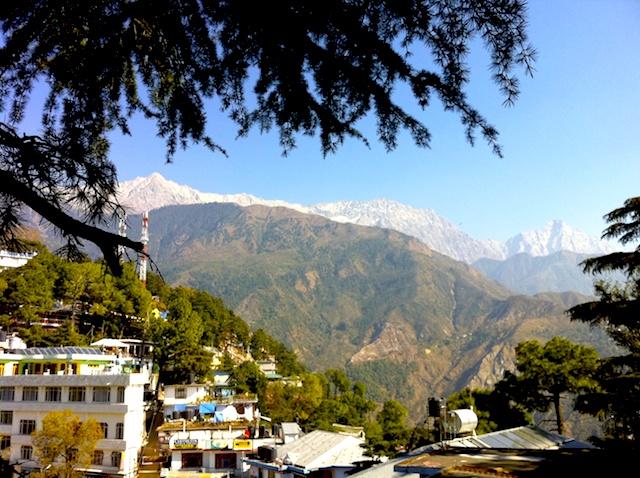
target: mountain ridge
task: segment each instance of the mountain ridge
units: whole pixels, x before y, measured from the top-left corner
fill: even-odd
[[[316,214],[338,222],[393,229],[419,239],[432,249],[455,259],[470,263],[485,258],[502,260],[524,251],[536,256],[542,256],[565,250],[577,253],[601,254],[614,251],[610,244],[587,235],[558,220],[549,221],[541,230],[522,232],[503,242],[495,240],[477,240],[470,236],[432,209],[411,207],[393,200],[381,199],[369,201],[340,201],[306,206],[279,200],[265,200],[249,194],[227,194],[203,193],[189,186],[181,185],[166,179],[158,173],[121,182],[118,197],[122,204],[135,213],[171,205],[198,204],[216,202],[238,204],[242,206],[261,205],[272,207],[283,207],[307,214]]]
[[[343,366],[353,378],[364,381],[376,399],[398,398],[417,406],[430,394],[446,394],[466,384],[488,385],[513,363],[513,348],[518,340],[563,335],[583,343],[608,344],[581,324],[571,323],[564,313],[569,297],[551,293],[539,298],[514,294],[471,267],[432,250],[417,239],[396,231],[337,222],[284,208],[215,203],[164,207],[155,211],[150,226],[149,251],[169,282],[199,288],[222,298],[239,315],[256,328],[263,328],[292,347],[307,365],[316,370]]]

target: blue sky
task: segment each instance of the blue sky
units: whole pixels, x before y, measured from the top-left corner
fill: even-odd
[[[208,192],[231,193],[245,192],[269,199],[279,199],[306,204],[342,200],[394,199],[416,207],[431,207],[475,237],[503,239],[523,230],[539,228],[552,219],[561,219],[590,234],[599,235],[604,225],[601,215],[620,205],[628,197],[640,194],[640,54],[640,2],[633,0],[530,0],[529,5],[530,38],[539,55],[533,80],[522,76],[522,94],[513,108],[502,107],[502,98],[490,78],[486,52],[476,47],[469,59],[473,74],[468,93],[472,103],[498,128],[505,158],[495,158],[480,137],[473,148],[466,141],[457,116],[434,106],[418,115],[432,131],[432,149],[415,148],[407,134],[401,137],[399,148],[390,154],[374,141],[370,150],[356,140],[348,141],[337,154],[323,159],[317,139],[301,138],[297,149],[284,159],[281,155],[276,135],[254,132],[247,138],[235,140],[235,127],[215,109],[210,113],[210,134],[230,152],[227,158],[198,146],[177,154],[173,164],[164,164],[164,141],[155,137],[153,125],[142,120],[134,121],[132,138],[113,137],[112,154],[121,181],[158,171],[168,178]],[[363,123],[364,130],[373,132],[371,121]]]

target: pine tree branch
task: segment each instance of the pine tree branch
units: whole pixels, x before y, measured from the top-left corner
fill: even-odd
[[[5,193],[17,199],[32,209],[63,232],[64,236],[73,236],[85,239],[95,244],[99,247],[110,270],[116,275],[120,275],[122,269],[117,252],[117,246],[121,245],[137,252],[143,252],[143,243],[109,232],[76,219],[37,194],[34,190],[23,184],[6,171],[0,169],[0,193]]]

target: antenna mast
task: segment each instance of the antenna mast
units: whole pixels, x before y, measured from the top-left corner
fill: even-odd
[[[148,223],[149,225],[149,216],[148,211],[145,211],[142,216],[142,224],[141,241],[143,245],[143,249],[138,258],[138,276],[141,282],[145,283],[146,285],[147,271],[148,255],[147,246],[149,238]]]
[[[126,221],[126,213],[122,212],[118,217],[119,222],[118,223],[118,234],[122,237],[126,237],[126,228],[127,230]],[[125,252],[124,246],[120,245],[118,247],[118,255],[121,261],[123,259]]]

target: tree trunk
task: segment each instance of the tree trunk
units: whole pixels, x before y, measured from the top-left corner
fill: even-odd
[[[561,407],[560,402],[560,393],[554,393],[553,397],[553,401],[555,410],[556,420],[556,426],[558,434],[563,434],[564,430]]]

